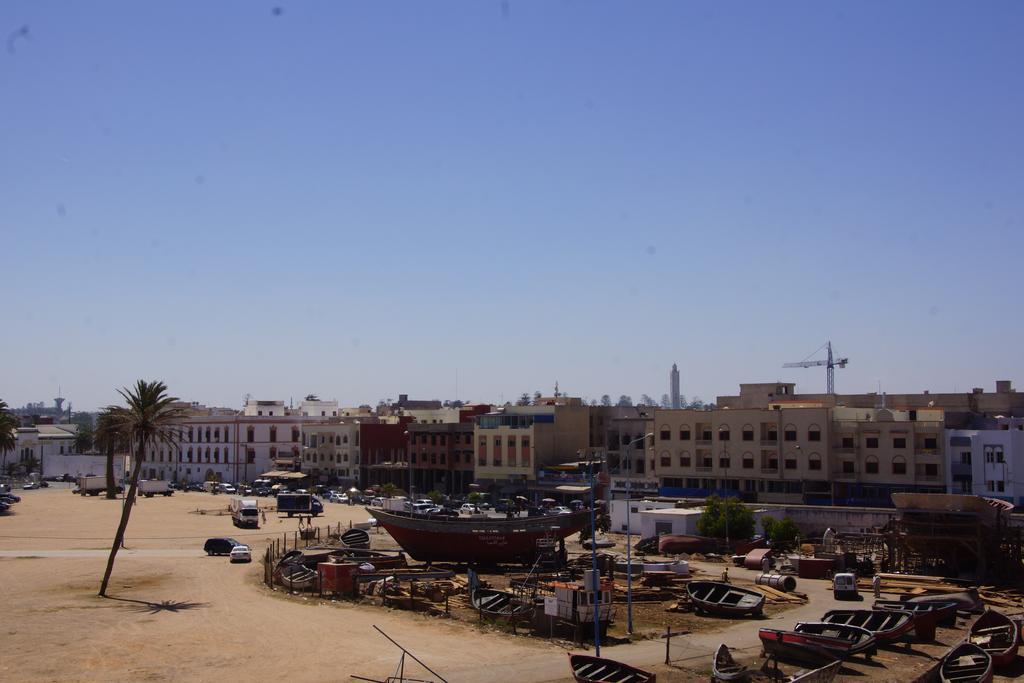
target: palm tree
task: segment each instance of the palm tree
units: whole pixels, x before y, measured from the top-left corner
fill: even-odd
[[[6,458],[8,453],[16,450],[17,440],[16,431],[20,424],[17,418],[9,412],[8,406],[4,400],[0,399],[0,456],[2,456],[3,468],[6,469]]]
[[[134,388],[125,388],[118,391],[127,403],[127,407],[111,406],[106,409],[111,415],[111,428],[121,439],[134,446],[134,460],[130,482],[121,517],[111,548],[105,572],[98,594],[105,597],[117,552],[122,545],[126,529],[137,492],[144,456],[150,446],[157,443],[173,447],[180,438],[180,423],[186,414],[183,409],[175,405],[177,398],[167,396],[167,387],[163,382],[138,380]]]
[[[114,413],[109,409],[101,412],[97,418],[94,436],[94,444],[106,457],[106,499],[116,499],[117,490],[114,472],[114,458],[116,453],[125,453],[130,449],[130,445],[119,432]]]
[[[387,482],[380,487],[380,491],[384,497],[389,498],[394,496],[398,490],[396,486],[392,482]]]

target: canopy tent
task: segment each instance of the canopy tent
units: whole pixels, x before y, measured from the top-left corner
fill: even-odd
[[[569,493],[584,493],[590,491],[590,486],[568,485],[561,485],[556,487],[557,491]]]
[[[284,479],[294,479],[305,478],[307,475],[301,472],[278,470],[272,470],[259,475],[262,477]]]

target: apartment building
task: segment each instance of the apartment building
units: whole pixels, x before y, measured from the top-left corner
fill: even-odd
[[[945,443],[948,455],[948,492],[958,494],[973,494],[1005,500],[1017,505],[1024,505],[1024,418],[999,416],[995,418],[978,418],[966,429],[945,429]]]
[[[412,423],[407,426],[409,467],[406,479],[411,475],[413,485],[408,489],[422,494],[434,490],[450,495],[467,493],[474,480],[474,451],[473,447],[474,425],[472,421],[451,423]]]
[[[505,406],[497,410],[477,417],[474,432],[475,448],[475,477],[478,484],[496,491],[511,492],[554,485],[563,477],[546,472],[545,467],[579,460],[581,456],[591,445],[590,409],[578,398],[555,396],[541,399],[536,406]]]
[[[390,483],[403,490],[408,490],[409,476],[408,445],[408,427],[413,418],[405,417],[387,416],[380,421],[374,422],[360,421],[361,460],[360,465],[360,488]]]
[[[302,436],[303,443],[301,469],[312,476],[314,480],[320,483],[340,484],[349,487],[358,485],[360,477],[360,426],[363,419],[344,419],[335,418],[319,424],[305,424]]]
[[[700,497],[712,494],[739,496],[750,502],[890,506],[892,491],[940,492],[945,490],[944,450],[942,446],[943,410],[934,408],[902,411],[873,408],[830,408],[797,399],[775,401],[764,409],[656,410],[654,414],[654,445],[648,449],[647,469],[661,481],[661,495]]]

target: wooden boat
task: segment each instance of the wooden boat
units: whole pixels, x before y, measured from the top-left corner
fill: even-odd
[[[906,611],[886,610],[833,610],[825,613],[821,621],[826,623],[856,626],[869,630],[879,643],[887,643],[900,639],[912,631],[914,627],[914,613]]]
[[[1004,614],[988,608],[971,626],[969,632],[969,642],[979,647],[991,656],[993,667],[1005,666],[1013,662],[1016,657],[1018,648],[1019,628],[1017,624]]]
[[[993,666],[991,656],[981,648],[971,643],[966,642],[958,645],[951,649],[942,659],[939,666],[939,680],[943,683],[990,683],[993,679]]]
[[[505,519],[483,518],[453,518],[417,515],[406,512],[367,508],[368,512],[385,528],[399,545],[414,559],[425,562],[473,562],[483,564],[506,563],[532,563],[543,549],[549,546],[547,541],[563,539],[581,530],[589,521],[590,510],[537,517]]]
[[[312,588],[316,583],[318,576],[317,572],[300,563],[290,563],[286,564],[279,564],[275,571],[275,579],[277,583],[291,590],[307,590]]]
[[[403,568],[407,566],[407,559],[403,551],[378,551],[355,548],[342,548],[333,550],[329,557],[331,562],[352,562],[369,563],[376,569]]]
[[[733,657],[728,647],[723,643],[718,648],[713,659],[712,678],[716,681],[749,681],[751,677],[751,671],[745,666],[739,665]]]
[[[761,668],[761,672],[773,683],[832,683],[842,667],[843,660],[836,660],[819,668],[810,670],[800,670],[790,676],[782,675],[773,658],[769,658]]]
[[[368,549],[370,545],[370,539],[369,534],[365,530],[353,528],[346,531],[340,537],[342,542],[347,547],[353,548]]]
[[[935,601],[914,603],[892,600],[876,600],[873,605],[873,610],[909,611],[914,614],[914,627],[916,635],[919,640],[930,642],[935,639],[935,627],[940,624],[944,626],[955,626],[957,609],[956,603]]]
[[[471,595],[471,604],[479,611],[492,616],[506,617],[523,616],[533,611],[533,604],[520,602],[513,593],[491,589],[476,588]]]
[[[570,654],[569,658],[574,680],[578,683],[656,683],[656,675],[623,663],[608,659],[584,655]]]
[[[759,637],[766,653],[774,656],[783,661],[806,663],[816,666],[822,666],[836,659],[842,659],[862,653],[869,658],[877,651],[876,641],[870,632],[860,627],[813,622],[811,623],[799,623],[790,631],[763,628],[759,630]]]
[[[760,592],[735,586],[730,584],[710,581],[694,581],[687,584],[687,591],[696,611],[723,616],[733,616],[758,615],[762,614],[765,601],[765,596]]]

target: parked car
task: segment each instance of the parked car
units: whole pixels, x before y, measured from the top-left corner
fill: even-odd
[[[411,507],[411,512],[414,514],[432,514],[431,510],[432,511],[437,510],[441,510],[435,506],[431,503],[414,503]]]
[[[229,555],[234,547],[244,545],[234,539],[230,538],[209,538],[204,545],[204,551],[209,555]]]
[[[555,515],[568,514],[572,514],[572,510],[565,506],[556,506],[550,509],[549,514]]]
[[[16,503],[21,502],[21,497],[12,493],[0,493],[0,499],[4,500],[8,502]]]
[[[39,488],[38,484],[34,482],[27,482],[22,485],[22,489],[25,490],[31,490]]]
[[[478,506],[472,503],[464,503],[459,509],[461,513],[470,514],[477,514],[481,511]]]
[[[334,491],[327,495],[327,499],[329,502],[342,504],[346,504],[350,501],[347,495],[343,493]]]
[[[383,498],[377,497],[371,499],[370,504],[371,507],[383,507],[384,503]]]
[[[457,518],[460,516],[458,511],[445,508],[437,508],[438,511],[434,513],[429,513],[434,517]]]
[[[185,490],[195,492],[205,492],[206,490],[202,484],[198,483],[191,483],[186,486]]]
[[[229,554],[230,562],[234,563],[237,562],[251,562],[252,559],[250,546],[244,545],[237,545],[232,548],[231,549]]]
[[[268,487],[258,487],[253,489],[253,495],[261,497],[265,497],[269,496],[274,492]]]

